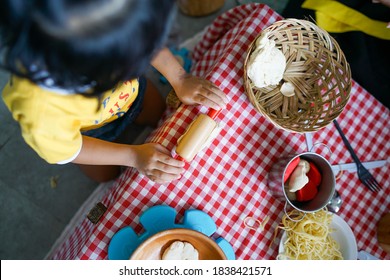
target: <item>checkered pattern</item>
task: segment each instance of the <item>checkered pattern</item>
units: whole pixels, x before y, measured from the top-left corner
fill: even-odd
[[[178,211],[180,219],[186,209],[196,208],[209,214],[217,224],[216,236],[222,236],[233,246],[237,259],[276,259],[281,232],[274,237],[274,233],[282,218],[284,203],[274,198],[267,186],[267,175],[273,163],[282,155],[307,151],[304,135],[287,132],[276,128],[255,110],[244,93],[243,78],[243,63],[250,43],[262,29],[282,18],[267,6],[260,4],[249,4],[234,8],[216,19],[194,51],[193,55],[195,62],[193,73],[211,80],[221,88],[230,99],[230,103],[217,118],[222,127],[221,133],[212,143],[210,147],[200,152],[188,166],[181,179],[166,185],[155,184],[133,169],[128,169],[106,194],[102,202],[109,209],[97,225],[92,225],[86,218],[53,255],[53,259],[106,259],[110,239],[119,229],[130,225],[140,232],[139,217],[144,210],[154,205],[163,204],[173,207]],[[378,193],[373,193],[363,186],[355,173],[344,173],[337,182],[337,187],[344,201],[339,215],[350,225],[356,237],[359,247],[380,258],[390,259],[390,255],[381,250],[376,239],[376,224],[379,218],[390,209],[390,170],[388,166],[371,170],[383,189]],[[378,160],[388,158],[390,154],[389,111],[355,82],[349,103],[339,118],[339,122],[360,158],[364,161]],[[173,151],[178,137],[185,132],[186,128],[199,113],[206,112],[207,108],[182,106],[176,112],[166,111],[164,122],[152,134],[148,141],[160,143]],[[313,134],[313,142],[326,144],[332,150],[332,155],[320,145],[315,146],[315,151],[329,158],[331,164],[352,162],[351,158],[333,125],[329,126]],[[264,231],[249,229],[244,226],[242,218],[248,215],[261,220],[267,216],[271,217]]]

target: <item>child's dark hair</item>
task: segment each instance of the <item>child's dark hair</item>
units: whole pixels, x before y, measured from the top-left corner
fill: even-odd
[[[1,66],[16,75],[28,78],[35,83],[50,87],[57,87],[80,93],[86,92],[89,96],[113,88],[117,82],[137,77],[143,74],[152,57],[162,46],[167,37],[175,9],[175,0],[0,0],[0,36]]]

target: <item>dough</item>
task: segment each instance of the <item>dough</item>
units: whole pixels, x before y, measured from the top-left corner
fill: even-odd
[[[295,91],[294,93],[295,88],[293,84],[290,82],[287,82],[283,83],[280,90],[283,95],[287,97],[290,97],[295,95]]]
[[[199,254],[197,250],[188,242],[175,241],[165,250],[162,256],[162,260],[198,260],[199,258]]]
[[[260,88],[272,85],[277,85],[282,80],[283,76],[286,66],[286,59],[284,55],[275,45],[275,41],[267,39],[268,34],[266,33],[257,39],[256,44],[256,48],[250,56],[248,63],[248,76],[253,83],[257,88]]]

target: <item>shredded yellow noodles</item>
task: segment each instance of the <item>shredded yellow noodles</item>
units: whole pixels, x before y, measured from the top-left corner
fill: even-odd
[[[244,224],[246,228],[253,229],[255,230],[260,229],[260,231],[263,231],[270,218],[269,216],[265,216],[265,218],[262,222],[258,219],[256,219],[250,216],[246,216],[243,221]]]
[[[321,210],[313,213],[307,213],[305,214],[296,210],[294,210],[282,217],[282,226],[279,227],[286,231],[286,239],[284,242],[284,252],[280,252],[277,259],[306,260],[339,260],[343,259],[339,244],[330,236],[330,224],[332,220],[332,214],[325,210]],[[288,217],[293,217],[299,221],[292,220],[292,219]]]

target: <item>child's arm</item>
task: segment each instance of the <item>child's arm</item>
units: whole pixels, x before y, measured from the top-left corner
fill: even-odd
[[[133,167],[157,183],[169,182],[174,180],[180,178],[180,174],[184,171],[184,162],[172,158],[169,151],[158,143],[149,143],[141,145],[131,145],[108,142],[90,137],[83,136],[83,141],[82,148],[79,154],[73,162],[79,164],[104,165],[117,165]]]
[[[177,96],[184,104],[193,105],[202,105],[216,109],[220,109],[225,107],[228,101],[226,96],[219,88],[209,81],[199,77],[196,77],[186,72],[171,52],[166,48],[164,48],[155,56],[151,63],[170,83],[175,91]]]

